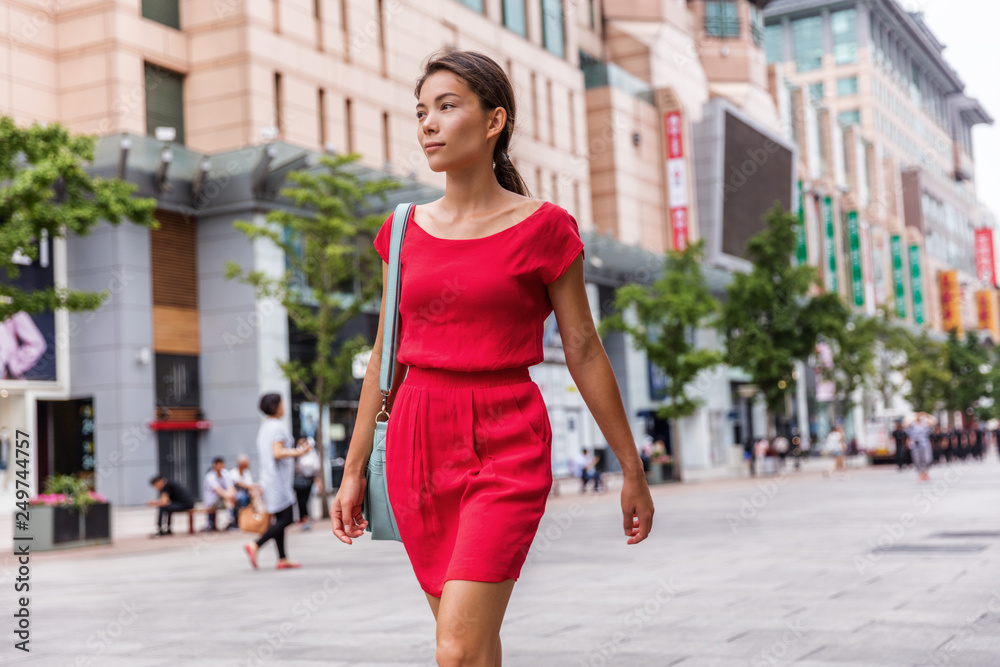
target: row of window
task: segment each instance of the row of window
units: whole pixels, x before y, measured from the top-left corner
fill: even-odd
[[[858,94],[858,79],[855,75],[851,77],[843,77],[837,79],[837,95],[840,97],[852,96]],[[813,102],[819,102],[824,99],[825,94],[823,82],[817,82],[809,85],[809,99]]]
[[[790,21],[793,51],[792,58],[795,62],[797,71],[802,72],[822,68],[822,59],[825,54],[824,41],[824,21],[822,16],[811,16]],[[835,64],[840,65],[857,63],[858,42],[857,35],[857,11],[852,8],[830,13],[830,29],[832,36],[832,52]],[[768,63],[785,62],[784,36],[784,23],[776,23],[766,27],[763,35]]]
[[[563,0],[542,0],[541,6],[542,16],[542,42],[545,49],[560,57],[565,56],[565,34]],[[142,0],[142,16],[175,29],[180,29],[179,0]],[[502,0],[503,25],[522,36],[527,38],[527,21],[525,0]],[[320,27],[323,4],[322,0],[313,0],[313,15],[317,22],[317,47],[322,50],[322,31]],[[384,11],[383,0],[375,0],[378,20],[378,37],[384,48]],[[347,0],[341,0],[341,17],[345,32],[345,55],[350,59],[349,41],[346,26]],[[273,25],[276,32],[280,31],[280,21],[279,0],[272,0]],[[462,4],[480,13],[484,12],[484,0],[457,0]],[[596,2],[589,0],[590,22],[593,28],[596,24]]]
[[[950,204],[946,203],[924,191],[921,195],[922,211],[925,227],[935,233],[934,243],[925,244],[930,255],[953,267],[974,275],[975,269],[973,255],[969,250],[974,246],[974,222]]]
[[[741,33],[741,24],[739,14],[739,5],[737,0],[705,0],[704,28],[707,36],[719,38],[738,38]],[[764,27],[762,14],[756,5],[749,4],[749,18],[751,34],[754,41],[759,47],[764,45]]]

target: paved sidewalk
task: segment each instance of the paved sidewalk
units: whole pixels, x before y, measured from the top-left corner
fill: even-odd
[[[505,667],[799,665],[803,667],[929,665],[1000,666],[1000,464],[994,456],[983,463],[933,469],[931,484],[918,484],[914,473],[887,467],[856,469],[826,478],[815,471],[783,476],[655,487],[657,514],[653,536],[641,546],[625,546],[617,493],[554,496],[512,599],[503,631]],[[244,536],[228,534],[175,537],[172,542],[123,536],[115,548],[36,555],[31,563],[31,655],[27,660],[13,648],[14,570],[10,556],[0,559],[6,629],[0,626],[0,664],[128,666],[433,666],[433,619],[400,544],[360,541],[351,547],[338,544],[323,524],[309,532],[289,531],[288,554],[304,564],[302,571],[275,571],[273,546],[262,549],[260,572],[251,570],[240,548]],[[147,510],[120,512],[115,527],[130,525],[153,524]],[[9,515],[0,524],[9,536]]]

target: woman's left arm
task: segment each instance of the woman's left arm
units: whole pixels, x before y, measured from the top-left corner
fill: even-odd
[[[623,525],[629,544],[636,544],[647,537],[651,529],[654,507],[643,470],[643,465],[634,440],[614,373],[593,321],[585,287],[583,255],[577,257],[562,275],[548,286],[548,292],[560,331],[568,369],[597,424],[621,464],[624,480],[621,500],[623,513]]]

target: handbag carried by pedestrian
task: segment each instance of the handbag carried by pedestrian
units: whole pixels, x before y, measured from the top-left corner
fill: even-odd
[[[389,416],[388,399],[392,385],[398,334],[398,311],[401,280],[400,273],[400,253],[407,223],[413,207],[412,203],[398,205],[393,214],[387,283],[380,372],[380,391],[382,398],[382,407],[376,418],[372,450],[366,470],[367,483],[362,507],[362,511],[373,540],[401,540],[388,496],[385,472],[386,454],[386,437]]]
[[[271,521],[271,516],[266,510],[263,500],[259,496],[252,499],[250,504],[239,511],[238,518],[238,526],[240,531],[257,534],[265,532],[270,525]]]

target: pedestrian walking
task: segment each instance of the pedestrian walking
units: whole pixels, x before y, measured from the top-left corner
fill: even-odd
[[[542,325],[554,309],[565,343],[566,363],[623,469],[621,504],[627,544],[645,540],[652,526],[653,504],[610,362],[595,329],[584,284],[583,246],[574,217],[556,204],[531,198],[507,152],[515,125],[514,91],[505,71],[490,58],[471,51],[451,51],[430,59],[416,86],[417,137],[433,171],[447,174],[442,199],[417,207],[408,221],[401,254],[400,341],[393,363],[406,367],[406,377],[382,399],[378,392],[382,327],[380,323],[365,378],[344,476],[331,511],[333,532],[346,544],[363,535],[366,524],[362,514],[366,466],[372,447],[374,424],[380,405],[391,411],[386,438],[386,482],[401,539],[436,621],[438,664],[500,665],[500,631],[507,604],[541,519],[552,482],[552,430],[540,388],[532,380],[527,367],[543,362]],[[387,263],[393,215],[377,234],[374,245]]]
[[[298,523],[302,525],[303,531],[310,531],[312,522],[309,510],[309,502],[316,476],[320,470],[320,461],[318,453],[314,450],[314,440],[310,435],[304,439],[309,445],[310,451],[295,459],[293,487],[296,495],[298,512]]]
[[[824,471],[824,476],[828,475],[832,472],[844,471],[845,467],[846,439],[842,427],[838,425],[832,428],[826,439],[825,448],[828,453],[834,457],[834,467],[832,471],[828,470]]]
[[[895,447],[895,461],[898,467],[898,471],[902,472],[905,467],[910,463],[909,450],[908,435],[900,419],[891,434]]]
[[[918,478],[922,481],[929,481],[929,475],[927,470],[931,463],[932,453],[930,439],[930,427],[925,413],[917,413],[915,420],[908,428],[908,433],[913,461],[918,474]]]
[[[293,521],[293,508],[296,500],[293,488],[294,465],[291,459],[302,456],[310,451],[309,444],[303,439],[294,445],[290,434],[282,421],[284,406],[279,394],[269,393],[261,398],[259,408],[266,417],[258,430],[257,447],[261,470],[260,486],[267,511],[271,516],[271,525],[257,540],[243,545],[254,569],[258,568],[257,555],[260,547],[271,539],[275,541],[278,554],[277,569],[299,568],[300,564],[287,559],[285,549],[285,530]]]

